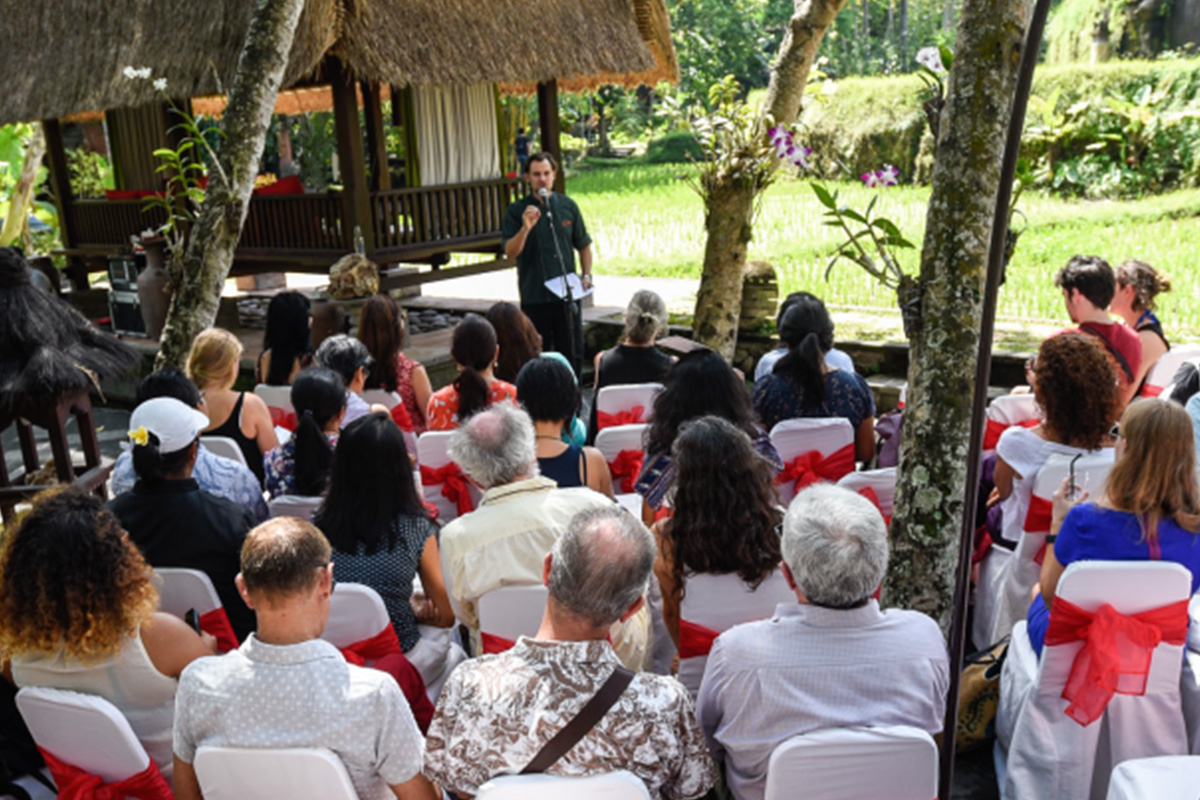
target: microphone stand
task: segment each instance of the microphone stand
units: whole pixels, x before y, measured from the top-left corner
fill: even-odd
[[[551,203],[552,193],[547,191],[544,197],[546,208],[546,213],[551,235],[560,269],[560,274],[564,289],[564,309],[567,325],[568,342],[566,355],[574,370],[580,372],[582,367],[576,365],[576,349],[577,343],[575,334],[577,309],[574,303],[573,290],[567,276],[564,259],[553,222]],[[582,353],[578,354],[581,363]]]

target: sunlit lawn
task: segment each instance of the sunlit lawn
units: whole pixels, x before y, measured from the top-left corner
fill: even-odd
[[[1026,195],[1021,204],[1027,223],[999,298],[1001,319],[1062,320],[1061,296],[1053,285],[1053,274],[1074,253],[1095,253],[1115,264],[1128,258],[1140,258],[1170,275],[1174,290],[1160,299],[1160,314],[1169,330],[1200,336],[1200,272],[1195,265],[1200,235],[1200,188],[1134,201],[1069,201],[1043,195]],[[704,243],[703,204],[685,179],[689,165],[631,165],[581,171],[570,179],[567,191],[580,202],[597,250],[597,269],[602,273],[664,277],[699,277]],[[821,226],[821,208],[806,181],[786,177],[764,195],[749,258],[770,260],[779,272],[782,292],[809,289],[834,305],[894,308],[893,295],[848,261],[835,266],[827,284],[824,278],[829,253],[837,246],[837,230]],[[879,191],[848,183],[837,185],[843,201],[860,210],[879,192],[878,213],[893,220],[911,241],[920,246],[924,232],[928,187],[898,187]],[[916,271],[918,255],[916,250],[901,254],[906,269]]]

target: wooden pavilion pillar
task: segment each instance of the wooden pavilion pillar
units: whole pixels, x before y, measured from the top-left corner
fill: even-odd
[[[382,112],[382,86],[378,81],[364,81],[360,83],[364,106],[364,118],[367,136],[367,157],[370,173],[370,191],[384,191],[391,188],[391,179],[388,164],[388,155],[386,137]]]
[[[537,84],[537,98],[541,149],[553,156],[559,167],[556,173],[554,191],[563,193],[565,185],[565,169],[560,142],[560,129],[557,86],[556,79]]]
[[[326,61],[332,90],[338,155],[343,187],[341,195],[343,238],[347,251],[354,248],[354,227],[359,226],[368,255],[375,250],[375,235],[369,190],[365,168],[365,156],[361,126],[359,122],[356,84],[337,58]]]
[[[49,172],[49,178],[54,196],[59,222],[60,234],[64,249],[71,250],[75,241],[72,219],[73,196],[70,185],[70,175],[65,153],[65,145],[60,121],[56,119],[42,120],[46,143],[46,156]],[[82,259],[76,256],[68,258],[68,273],[73,289],[81,291],[89,288],[86,265]]]

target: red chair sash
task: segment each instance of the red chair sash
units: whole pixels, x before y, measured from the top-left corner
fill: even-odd
[[[105,783],[102,778],[63,761],[39,746],[39,750],[58,790],[58,800],[123,800],[128,797],[140,800],[174,800],[174,794],[152,759],[146,769],[136,774],[112,783]]]
[[[854,470],[854,444],[850,444],[824,457],[817,451],[811,451],[801,454],[789,463],[785,464],[784,468],[776,477],[774,483],[779,486],[794,481],[794,489],[797,493],[802,489],[814,483],[825,481],[835,482]]]
[[[1147,383],[1143,387],[1140,394],[1144,397],[1156,397],[1160,396],[1166,387],[1153,385]]]
[[[377,635],[342,648],[341,651],[347,662],[359,666],[366,666],[366,661],[373,661],[389,655],[402,655],[402,650],[396,633],[392,625],[388,624]]]
[[[496,654],[504,652],[512,648],[515,644],[515,640],[509,639],[484,632],[480,632],[482,650],[484,654]]]
[[[1029,532],[1048,532],[1051,526],[1053,506],[1052,500],[1032,494],[1024,523],[1024,531]]]
[[[707,656],[710,652],[715,639],[719,636],[719,632],[697,624],[679,619],[679,658],[689,658]]]
[[[602,430],[609,427],[630,424],[637,424],[643,422],[644,408],[641,404],[630,409],[620,411],[612,414],[601,411],[597,411],[597,430]]]
[[[1015,426],[998,420],[988,419],[985,425],[985,429],[982,447],[983,450],[995,450],[996,446],[1001,435],[1008,429]],[[1027,428],[1035,427],[1040,424],[1040,420],[1035,418],[1015,423],[1016,426]]]
[[[201,631],[212,635],[217,641],[219,653],[225,653],[238,648],[239,644],[224,607],[219,607],[200,616],[199,621]]]
[[[428,486],[441,485],[441,494],[457,506],[458,515],[464,515],[474,510],[473,501],[470,494],[469,486],[458,465],[452,461],[439,468],[432,468],[424,465],[420,466],[421,479],[423,484]]]
[[[891,515],[885,513],[882,508],[877,494],[873,488],[869,487],[865,487],[857,492],[868,500],[879,510],[884,520],[886,525],[890,526]]]
[[[273,426],[283,428],[290,431],[295,431],[298,425],[298,416],[293,412],[288,412],[281,408],[270,406],[269,410]]]
[[[625,494],[633,493],[638,476],[641,472],[645,454],[639,450],[629,450],[621,450],[613,461],[607,462],[615,485],[619,485],[619,492]]]
[[[393,420],[401,430],[410,433],[414,431],[414,425],[410,415],[403,403],[399,403],[390,410],[390,415]]]
[[[1075,658],[1062,698],[1069,701],[1066,714],[1080,724],[1086,726],[1102,716],[1114,693],[1143,696],[1154,649],[1161,642],[1177,645],[1185,644],[1188,628],[1188,601],[1184,600],[1135,615],[1122,615],[1107,603],[1092,614],[1060,598],[1055,598],[1044,643],[1049,646],[1081,641],[1085,644]]]

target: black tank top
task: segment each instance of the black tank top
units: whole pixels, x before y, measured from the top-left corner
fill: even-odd
[[[672,363],[670,356],[655,347],[643,347],[620,344],[607,352],[601,359],[599,377],[595,387],[597,394],[602,387],[613,385],[659,382],[663,381]],[[587,434],[587,444],[594,444],[597,428],[597,411],[594,396],[593,399]]]
[[[226,437],[235,441],[243,453],[249,468],[256,476],[261,484],[264,479],[263,455],[255,439],[245,436],[241,428],[241,418],[245,392],[239,394],[238,398],[227,420],[216,428],[205,432],[205,435]]]
[[[553,479],[560,488],[582,487],[586,485],[586,461],[581,447],[574,445],[569,445],[567,449],[558,456],[546,458],[538,457],[538,464],[541,475]]]

